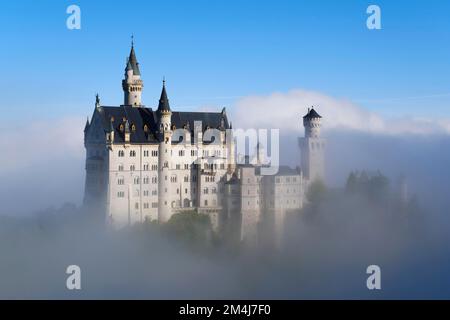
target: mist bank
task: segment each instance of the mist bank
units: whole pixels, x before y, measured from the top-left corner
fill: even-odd
[[[407,298],[450,298],[450,290],[441,285],[449,280],[447,272],[449,265],[448,232],[436,230],[428,218],[431,209],[416,204],[411,208],[395,206],[398,200],[392,193],[373,198],[370,193],[350,192],[345,189],[328,188],[321,191],[320,197],[312,198],[302,211],[289,213],[281,247],[276,249],[264,245],[256,247],[230,246],[213,237],[200,235],[211,232],[203,222],[193,228],[168,228],[164,225],[148,223],[114,231],[108,230],[102,222],[93,218],[97,213],[69,205],[29,217],[0,217],[0,249],[2,256],[0,267],[0,297],[10,299],[22,298],[31,299],[51,298],[62,299],[132,299],[302,299],[321,298],[348,299]],[[382,291],[369,291],[366,286],[366,267],[374,264],[380,266],[382,271]],[[66,267],[75,264],[81,267],[81,290],[70,291],[66,287]],[[191,232],[195,229],[198,236],[192,237]]]

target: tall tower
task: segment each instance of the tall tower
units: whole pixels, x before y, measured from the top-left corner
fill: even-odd
[[[129,105],[135,107],[140,107],[142,103],[141,101],[141,97],[143,86],[143,82],[140,75],[139,64],[137,61],[134,48],[134,43],[132,40],[132,44],[130,53],[125,70],[125,77],[122,81],[122,85],[124,92],[124,105]]]
[[[301,165],[304,178],[310,181],[319,180],[317,179],[324,180],[325,178],[324,158],[325,140],[320,137],[321,125],[321,121],[322,117],[312,108],[308,109],[308,113],[303,118],[303,123],[305,130],[305,137],[299,139],[299,141],[301,152]]]
[[[165,85],[165,81],[163,81],[163,86],[158,108],[157,113],[159,125],[159,135],[160,139],[158,155],[159,164],[158,191],[158,220],[161,222],[167,222],[170,218],[172,214],[171,193],[171,180],[170,173],[171,165],[172,139],[171,118],[172,114],[167,96]]]

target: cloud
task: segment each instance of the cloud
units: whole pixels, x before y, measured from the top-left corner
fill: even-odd
[[[0,142],[0,150],[2,150],[2,154],[9,155],[0,158],[0,175],[10,174],[32,168],[38,165],[45,165],[49,167],[64,159],[71,158],[75,158],[82,159],[84,155],[83,138],[82,128],[84,127],[84,119],[80,117],[70,117],[44,121],[39,121],[22,126],[13,128],[6,128],[3,132]]]
[[[319,92],[296,89],[285,93],[275,93],[265,96],[251,96],[243,98],[237,102],[233,109],[232,115],[237,126],[247,128],[279,128],[285,130],[299,130],[302,126],[302,116],[307,113],[307,108],[313,106],[323,117],[324,130],[340,129],[370,133],[394,135],[399,134],[450,134],[450,119],[440,119],[413,117],[386,118],[346,99],[332,97]]]
[[[80,203],[84,184],[84,160],[85,154],[83,144],[83,131],[85,118],[79,117],[68,117],[44,121],[38,121],[19,127],[6,128],[0,140],[0,149],[3,156],[0,161],[0,176],[2,180],[0,187],[0,214],[12,215],[33,213],[47,207],[58,206],[66,202]]]

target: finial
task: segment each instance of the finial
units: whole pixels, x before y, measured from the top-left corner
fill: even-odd
[[[165,86],[166,80],[165,81],[165,76],[163,76],[163,86]]]
[[[100,105],[100,100],[98,92],[96,95],[96,102],[95,103],[98,108]]]
[[[131,38],[131,46],[134,47],[134,36],[132,33]]]

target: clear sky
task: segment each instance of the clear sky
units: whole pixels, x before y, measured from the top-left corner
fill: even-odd
[[[193,109],[204,106],[232,106],[240,96],[263,95],[299,88],[319,91],[330,95],[349,99],[385,115],[423,115],[450,117],[450,2],[442,0],[404,1],[323,0],[267,1],[260,0],[220,1],[90,1],[56,1],[37,1],[2,1],[0,5],[0,32],[2,43],[0,54],[2,76],[0,82],[2,95],[0,107],[9,124],[17,120],[46,119],[92,113],[95,93],[99,92],[104,105],[118,105],[122,103],[121,81],[130,45],[130,35],[134,33],[137,55],[145,84],[143,100],[146,105],[154,106],[159,98],[162,77],[166,76],[169,97],[174,108]],[[366,8],[371,4],[380,5],[382,12],[382,30],[369,31],[366,27]],[[68,30],[66,26],[66,9],[71,3],[81,7],[81,30]]]

